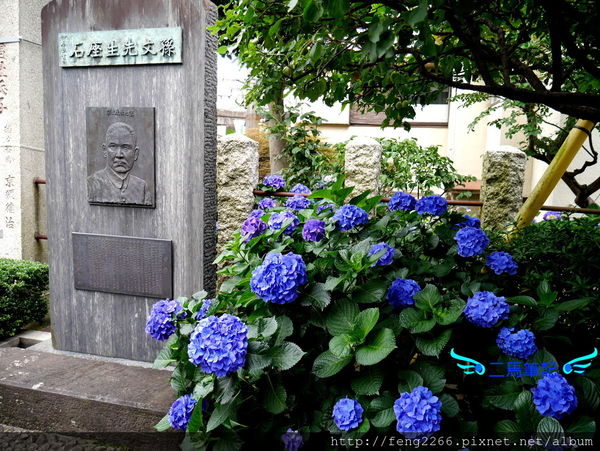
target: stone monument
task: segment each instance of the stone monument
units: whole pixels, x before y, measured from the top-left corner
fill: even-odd
[[[205,0],[52,0],[42,11],[45,132],[51,315],[54,345],[57,349],[138,360],[152,360],[161,346],[143,331],[151,306],[159,299],[188,296],[200,290],[214,291],[215,275],[212,263],[215,255],[216,185],[216,40],[205,28],[216,20],[215,6]]]

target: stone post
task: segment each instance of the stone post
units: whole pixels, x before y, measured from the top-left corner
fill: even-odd
[[[258,182],[258,173],[259,155],[257,142],[241,134],[232,134],[219,137],[217,148],[217,187],[218,209],[218,252],[231,237],[233,233],[239,228],[252,210],[255,202],[253,191]]]
[[[381,171],[381,161],[382,147],[377,141],[369,137],[355,137],[346,145],[345,160],[346,186],[351,186],[356,187],[351,196],[357,196],[364,191],[371,190],[373,194],[377,194],[379,190],[379,178]]]
[[[47,241],[36,241],[35,234],[47,234],[45,202],[46,187],[34,184],[35,177],[45,178],[44,158],[42,74],[41,23],[40,12],[46,0],[17,0],[13,1],[0,1],[0,85],[0,257],[47,261]]]
[[[483,203],[481,214],[481,220],[484,227],[495,229],[505,229],[513,223],[522,204],[525,167],[527,158],[525,153],[511,146],[501,146],[497,148],[486,151],[483,158],[482,183],[481,196]]]

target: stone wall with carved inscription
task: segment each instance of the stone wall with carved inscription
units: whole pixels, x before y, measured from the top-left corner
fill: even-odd
[[[44,76],[47,194],[52,208],[48,210],[48,229],[51,315],[55,348],[64,350],[140,360],[153,360],[160,345],[145,333],[146,318],[157,298],[188,296],[203,289],[214,293],[216,278],[214,269],[216,206],[216,45],[215,38],[206,28],[216,19],[216,11],[208,1],[186,0],[169,1],[159,0],[114,1],[118,8],[106,8],[106,2],[83,0],[51,1],[43,9]]]
[[[47,261],[47,246],[45,242],[35,239],[35,234],[46,234],[45,188],[34,184],[34,178],[44,178],[43,107],[42,82],[41,26],[40,11],[46,0],[17,0],[3,3],[0,15],[0,257]]]

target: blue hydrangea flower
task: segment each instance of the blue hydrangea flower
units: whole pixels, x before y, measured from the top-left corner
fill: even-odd
[[[559,212],[555,211],[548,211],[543,215],[543,219],[544,221],[551,220],[558,220],[562,219],[563,215]]]
[[[367,223],[369,218],[366,211],[354,205],[348,204],[339,208],[333,216],[333,220],[337,223],[338,228],[343,231],[347,231],[359,225]]]
[[[297,451],[304,445],[302,434],[300,434],[298,430],[293,430],[290,428],[288,428],[287,432],[281,436],[281,441],[283,442],[285,451]]]
[[[496,275],[504,274],[515,275],[517,272],[518,266],[509,253],[503,252],[494,252],[487,256],[486,262],[486,266],[490,267]]]
[[[396,192],[390,199],[388,205],[388,209],[392,211],[396,211],[405,210],[407,211],[414,210],[416,203],[416,199],[409,194],[402,192]]]
[[[174,401],[167,414],[169,422],[172,428],[178,430],[186,430],[186,429],[198,400],[193,399],[189,394],[185,394]]]
[[[194,318],[194,319],[199,320],[205,317],[208,311],[211,307],[214,301],[214,299],[204,299],[201,308],[195,313]]]
[[[277,190],[281,189],[285,187],[285,181],[281,176],[274,174],[269,174],[264,177],[263,181],[263,185],[270,187],[276,190]]]
[[[464,215],[465,221],[462,222],[457,225],[459,229],[460,228],[467,227],[471,227],[480,229],[481,227],[481,222],[479,218],[467,215]]]
[[[258,203],[258,208],[263,210],[266,211],[276,207],[276,202],[271,198],[267,198],[260,199],[262,200]]]
[[[429,436],[439,430],[442,418],[441,413],[442,402],[427,388],[422,386],[417,386],[410,392],[404,392],[400,396],[394,403],[394,411],[397,421],[397,431],[407,437],[417,438]]]
[[[427,196],[420,199],[416,202],[415,209],[417,213],[421,215],[428,214],[436,216],[442,215],[446,212],[448,208],[448,204],[446,199],[440,196],[436,195],[430,195],[432,196]]]
[[[535,344],[535,337],[533,333],[527,329],[522,329],[517,331],[513,328],[509,328],[503,327],[499,333],[496,342],[500,349],[504,354],[522,359],[527,359],[537,352],[537,348]]]
[[[481,254],[489,244],[489,239],[484,231],[480,229],[472,227],[464,227],[457,232],[454,238],[458,245],[458,254],[463,257],[472,257]]]
[[[302,184],[296,184],[295,186],[291,188],[289,192],[293,193],[304,194],[308,194],[308,195],[312,194],[311,189],[306,186]]]
[[[337,401],[333,408],[333,412],[332,416],[337,427],[343,431],[348,431],[357,428],[362,421],[362,415],[364,410],[360,403],[357,400],[346,397]]]
[[[241,233],[244,242],[247,242],[254,238],[255,238],[262,234],[267,228],[267,224],[258,217],[254,216],[250,216],[242,225],[241,229]]]
[[[280,304],[292,302],[297,299],[299,287],[307,282],[306,266],[301,256],[291,253],[286,254],[276,253],[270,253],[264,258],[263,263],[253,270],[250,285],[251,289],[257,296],[265,301]]]
[[[167,300],[160,300],[154,304],[148,317],[145,330],[150,336],[159,341],[165,341],[175,332],[176,328],[174,320],[174,314],[176,314],[182,310],[181,304],[176,300],[165,299]]]
[[[265,211],[261,209],[255,209],[250,213],[249,217],[254,217],[261,218],[264,214],[265,216]]]
[[[502,319],[508,318],[509,310],[509,306],[504,297],[497,297],[494,293],[487,291],[481,291],[475,293],[472,297],[468,299],[464,312],[465,317],[472,323],[481,327],[489,328],[495,325]]]
[[[291,212],[287,210],[279,213],[273,213],[269,219],[268,224],[269,228],[273,230],[280,230],[284,222],[291,219],[292,221],[285,229],[284,233],[289,235],[292,234],[299,224],[299,219]]]
[[[325,235],[325,222],[315,219],[309,219],[305,224],[302,231],[302,237],[307,241],[319,242]]]
[[[203,372],[221,377],[236,371],[244,366],[248,343],[247,327],[238,317],[228,314],[224,314],[219,317],[213,315],[199,321],[191,335],[188,347],[188,354],[190,362],[200,367]]]
[[[388,265],[392,263],[394,254],[394,249],[386,243],[382,242],[372,246],[368,254],[370,256],[378,253],[385,249],[384,254],[374,263],[370,266],[379,266]]]
[[[402,308],[415,305],[414,295],[422,289],[415,280],[398,278],[393,281],[387,292],[387,299],[394,308]]]
[[[330,203],[325,203],[327,204],[322,204],[317,206],[317,213],[321,213],[322,211],[329,210],[334,211],[335,209],[335,205]]]
[[[572,413],[578,405],[575,389],[571,386],[563,376],[557,373],[551,373],[538,380],[537,386],[531,389],[533,396],[533,401],[538,411],[542,416],[560,419],[566,414]]]
[[[311,206],[311,200],[301,195],[296,195],[287,199],[286,203],[286,207],[295,210],[300,210],[308,208]]]

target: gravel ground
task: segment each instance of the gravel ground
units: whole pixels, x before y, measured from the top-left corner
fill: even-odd
[[[31,431],[15,427],[0,424],[0,450],[5,451],[111,451],[115,450],[124,451],[128,449],[124,447],[101,446],[94,441],[60,434]]]

